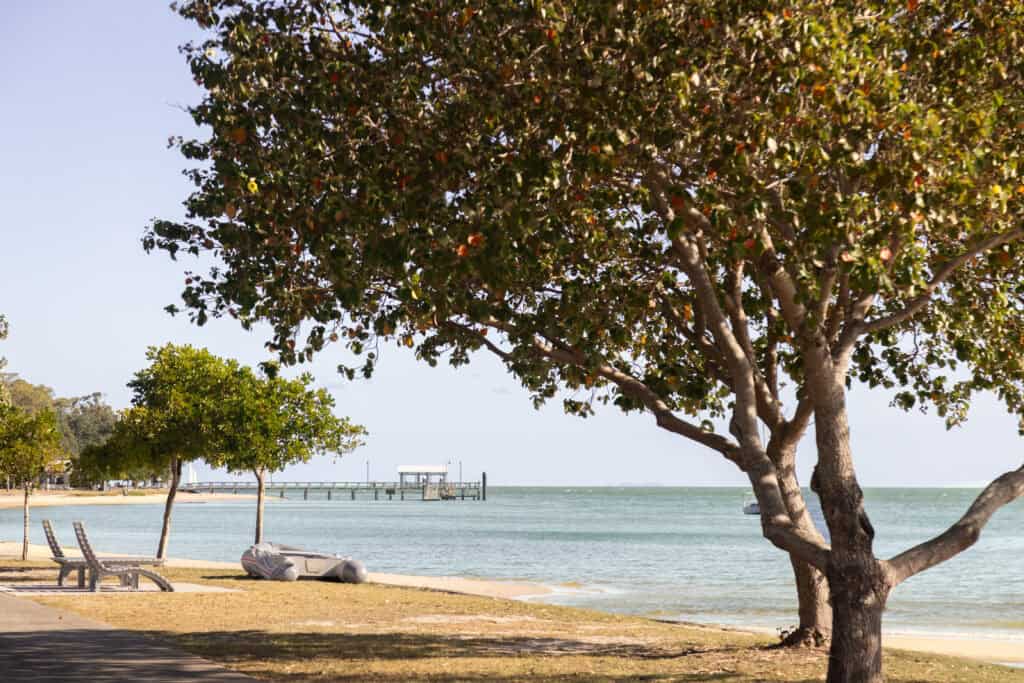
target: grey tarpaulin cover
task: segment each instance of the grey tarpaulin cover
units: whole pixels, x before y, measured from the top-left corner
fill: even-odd
[[[360,561],[338,555],[316,552],[279,544],[266,542],[252,545],[242,554],[241,563],[246,572],[251,576],[273,580],[294,581],[303,578],[331,579],[352,583],[362,583],[366,581],[367,573],[364,565]]]

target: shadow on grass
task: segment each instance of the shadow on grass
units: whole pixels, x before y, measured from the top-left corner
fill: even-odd
[[[748,676],[730,671],[751,648],[727,646],[712,648],[675,647],[614,642],[596,642],[571,638],[515,636],[496,637],[391,632],[374,634],[330,633],[270,633],[252,630],[179,634],[174,637],[184,649],[240,669],[261,671],[261,675],[276,681],[298,681],[313,678],[323,681],[385,680],[389,670],[405,681],[464,681],[525,680],[549,683],[556,681],[725,681],[738,683],[752,680]],[[529,657],[531,673],[502,678],[502,663],[459,666],[459,659],[496,659],[521,660]],[[556,660],[565,657],[602,658],[590,673],[567,671]],[[293,664],[322,661],[326,670],[314,674],[287,671]],[[666,673],[636,672],[634,664],[640,661],[664,666]],[[678,668],[687,668],[692,656],[692,668],[706,673],[678,672]],[[423,672],[425,660],[437,660],[437,667]],[[707,672],[708,666],[725,671]],[[365,669],[372,663],[373,674]]]
[[[44,566],[33,566],[29,565],[13,566],[0,565],[0,584],[9,584],[27,582],[38,582],[41,580],[52,580],[55,586],[58,572],[56,565]]]
[[[522,680],[550,683],[557,681],[656,681],[749,683],[771,681],[794,683],[822,683],[827,654],[821,649],[785,650],[770,646],[714,645],[693,647],[646,643],[600,642],[569,637],[455,635],[393,632],[370,634],[346,633],[279,633],[249,630],[180,634],[150,632],[151,637],[172,637],[186,650],[239,669],[258,671],[261,678],[289,683],[312,679],[337,683],[366,680],[391,680],[444,682],[463,681]],[[934,683],[938,681],[975,680],[971,672],[963,679],[965,662],[954,662],[955,666],[922,672],[892,671],[889,680],[898,683]],[[528,662],[529,673],[501,676],[507,662]],[[573,671],[576,662],[558,663],[561,658],[588,657],[587,671]],[[290,671],[294,666],[320,661],[323,668],[313,667],[313,671]],[[1005,672],[997,678],[976,679],[1006,681],[1012,672]],[[476,660],[462,665],[458,660]]]
[[[344,682],[366,680],[439,681],[529,680],[550,683],[557,681],[719,681],[737,683],[750,679],[732,672],[643,674],[617,672],[613,662],[606,672],[535,672],[503,677],[499,662],[486,671],[463,669],[450,658],[472,658],[537,656],[537,669],[543,669],[543,659],[561,655],[575,655],[666,660],[666,666],[701,650],[654,650],[635,645],[597,644],[568,639],[546,638],[466,638],[395,633],[366,635],[290,633],[280,634],[252,631],[175,634],[163,631],[132,631],[117,629],[32,630],[0,633],[0,679],[5,683],[109,683],[131,681],[162,683],[185,680],[218,683],[243,683],[246,678],[196,657],[185,657],[172,643],[187,651],[231,667],[257,671],[261,679],[277,681],[310,680]],[[339,671],[288,672],[289,666],[318,659]],[[402,663],[445,657],[427,672],[403,669]],[[360,663],[383,661],[395,665],[394,674],[367,672]]]
[[[596,642],[567,638],[516,636],[499,637],[420,634],[397,632],[366,634],[342,633],[280,633],[251,630],[249,631],[197,632],[176,635],[177,640],[192,650],[233,660],[259,659],[287,662],[319,657],[349,660],[410,660],[436,658],[476,658],[530,656],[552,657],[565,656],[614,657],[641,660],[671,660],[699,654],[735,654],[742,650],[749,653],[750,648],[731,647],[713,648],[676,648],[617,642]]]
[[[195,657],[188,657],[166,640],[162,643],[148,638],[138,632],[116,629],[88,629],[76,628],[62,629],[43,628],[36,630],[0,631],[0,681],[7,683],[121,683],[128,681],[144,681],[148,683],[179,683],[184,680],[205,683],[243,683],[254,680]]]

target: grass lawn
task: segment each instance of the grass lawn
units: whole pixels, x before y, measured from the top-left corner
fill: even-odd
[[[186,650],[265,680],[282,681],[481,681],[488,680],[591,681],[819,681],[824,679],[827,652],[818,650],[773,650],[769,637],[606,614],[600,612],[397,587],[310,582],[292,584],[254,581],[232,572],[171,568],[164,572],[172,580],[214,584],[243,591],[238,593],[195,593],[41,597],[36,600],[114,625],[170,639]],[[1024,671],[945,657],[887,650],[885,663],[888,682],[969,681],[973,683],[1024,682]],[[25,564],[3,560],[2,565],[14,568]]]

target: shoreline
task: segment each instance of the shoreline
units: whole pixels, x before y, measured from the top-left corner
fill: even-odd
[[[118,491],[105,492],[55,491],[36,490],[31,493],[30,508],[87,505],[122,505],[145,504],[162,504],[166,501],[167,490],[160,490],[152,492],[137,490],[126,495]],[[215,493],[193,493],[179,490],[176,495],[175,504],[193,504],[251,499],[255,500],[256,496],[251,494]],[[16,490],[0,492],[0,509],[20,509],[23,504],[23,493]]]

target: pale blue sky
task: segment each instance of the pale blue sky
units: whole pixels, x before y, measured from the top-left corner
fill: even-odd
[[[197,329],[182,318],[171,318],[161,309],[178,298],[184,269],[161,254],[145,255],[138,241],[150,217],[175,217],[189,189],[180,174],[185,161],[165,144],[171,134],[192,134],[191,120],[180,109],[200,96],[176,47],[190,36],[191,27],[171,13],[164,0],[91,2],[34,0],[7,5],[0,31],[0,219],[0,310],[10,317],[12,337],[0,346],[13,371],[34,382],[48,384],[63,396],[102,391],[116,408],[128,404],[127,379],[144,364],[145,347],[170,341],[200,345],[251,364],[264,360],[263,339],[222,321]],[[558,402],[535,412],[525,391],[491,358],[482,356],[461,371],[418,364],[407,350],[388,347],[373,381],[346,383],[332,371],[341,358],[331,350],[312,367],[318,380],[336,395],[339,411],[369,427],[369,445],[337,463],[325,459],[288,471],[281,479],[359,479],[369,459],[373,478],[391,478],[400,463],[462,461],[467,479],[487,470],[493,484],[606,484],[660,482],[677,485],[744,485],[744,477],[721,457],[659,430],[647,416],[623,416],[608,408],[587,421],[563,415]],[[979,401],[967,427],[948,434],[937,418],[890,410],[887,396],[858,389],[852,400],[852,427],[860,478],[865,485],[973,485],[1020,465],[1022,448],[1015,422],[992,401]],[[800,465],[805,483],[814,451],[805,447]]]

